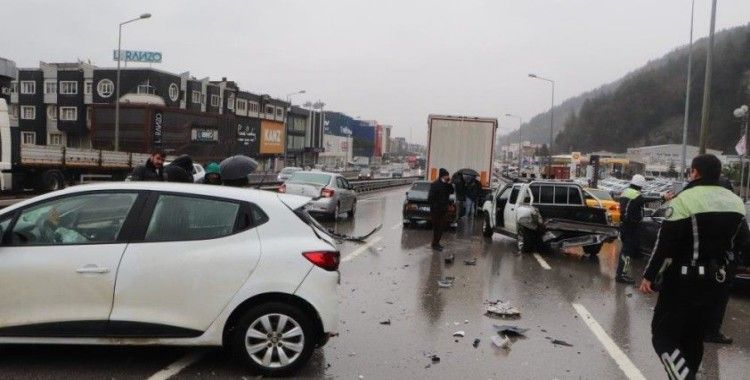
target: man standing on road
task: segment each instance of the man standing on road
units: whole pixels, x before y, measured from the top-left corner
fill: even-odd
[[[646,183],[645,178],[641,175],[637,174],[633,176],[629,187],[623,191],[619,199],[620,209],[622,213],[620,231],[620,235],[622,243],[622,247],[618,263],[615,281],[619,283],[630,284],[634,284],[635,282],[630,275],[630,266],[632,258],[640,252],[640,229],[643,218],[643,212],[645,201],[640,191]]]
[[[470,219],[474,218],[476,214],[476,206],[479,199],[481,195],[481,184],[475,176],[468,176],[469,179],[466,183],[466,196],[465,209],[466,207],[465,215]]]
[[[443,233],[448,223],[447,216],[447,212],[450,200],[450,196],[454,191],[453,187],[450,182],[450,173],[445,169],[440,167],[439,174],[439,178],[432,183],[428,195],[428,202],[430,205],[430,216],[433,229],[432,249],[439,251],[443,251],[443,246],[439,244]]]
[[[154,151],[145,164],[137,166],[133,171],[131,178],[132,181],[164,181],[163,171],[163,167],[166,155],[161,151]]]
[[[670,378],[675,379],[694,379],[702,360],[704,336],[710,313],[717,308],[720,296],[728,285],[728,269],[734,259],[734,253],[747,253],[750,234],[746,220],[744,204],[738,196],[718,184],[721,162],[714,155],[699,155],[692,160],[689,185],[669,203],[652,256],[647,266],[639,290],[645,294],[652,294],[655,290],[654,284],[661,272],[662,282],[652,322],[652,343]]]

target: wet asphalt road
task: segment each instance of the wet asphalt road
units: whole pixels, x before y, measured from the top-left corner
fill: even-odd
[[[429,378],[434,379],[496,379],[500,378],[537,379],[618,379],[641,374],[647,378],[666,378],[650,344],[650,323],[655,297],[643,297],[632,287],[615,284],[612,278],[616,262],[617,244],[604,247],[597,262],[571,254],[518,255],[514,241],[496,234],[491,241],[480,236],[481,221],[463,221],[457,230],[444,236],[445,253],[455,254],[455,263],[447,266],[429,247],[432,232],[425,227],[404,229],[400,221],[404,187],[360,197],[356,219],[327,224],[343,233],[364,233],[382,222],[383,228],[366,246],[347,242],[340,247],[343,258],[342,268],[340,334],[315,353],[311,361],[298,376],[306,378],[383,379]],[[0,348],[0,377],[26,379],[89,378],[139,379],[163,375],[174,362],[190,364],[172,378],[250,378],[254,377],[225,356],[221,349],[51,346],[53,347],[7,346]],[[740,288],[731,298],[723,331],[735,338],[734,346],[706,345],[702,378],[739,379],[750,373],[750,290]],[[515,340],[507,351],[493,347],[490,339],[495,333],[492,324],[507,324],[528,328],[527,337]],[[486,300],[509,301],[523,313],[519,320],[498,320],[484,316]],[[588,325],[597,324],[614,344],[605,346]],[[443,276],[456,277],[453,288],[441,289],[436,282]],[[573,347],[551,344],[552,338],[569,342]],[[475,266],[464,265],[463,260],[477,258]],[[465,332],[465,338],[453,338],[453,333],[460,330]],[[635,273],[640,273],[645,260],[638,260]],[[440,356],[440,362],[432,363],[430,355]],[[586,323],[580,311],[591,313]],[[477,349],[471,345],[476,338],[480,339]]]

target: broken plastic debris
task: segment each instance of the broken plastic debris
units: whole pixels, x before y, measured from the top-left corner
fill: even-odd
[[[391,325],[391,320],[389,319],[386,320],[382,321],[379,323],[382,325]]]
[[[437,282],[440,288],[450,288],[453,286],[453,282],[451,281],[441,280],[437,281]]]
[[[472,344],[474,348],[477,348],[479,346],[480,340],[479,338],[475,338]]]
[[[511,305],[506,303],[498,302],[487,307],[486,311],[486,315],[491,317],[510,318],[520,318],[521,314],[519,310]]]
[[[525,333],[530,329],[509,325],[492,325],[497,331],[498,334],[507,336],[512,337],[525,337]]]
[[[465,337],[465,331],[457,331],[453,333],[453,336],[456,337],[461,337],[461,338]]]
[[[440,358],[438,355],[432,355],[430,358],[433,363],[436,363],[440,362],[441,359]]]
[[[491,340],[496,347],[500,348],[505,349],[509,348],[511,343],[509,338],[506,336],[501,336],[495,335],[491,337]]]
[[[464,260],[464,264],[469,266],[473,266],[476,265],[477,261],[477,259],[475,258],[473,258],[469,260]]]
[[[444,259],[445,263],[448,264],[452,264],[454,261],[455,257],[452,253],[450,256],[446,256]]]
[[[562,340],[555,339],[551,341],[552,344],[557,345],[565,346],[569,347],[573,347],[573,345],[567,342]]]

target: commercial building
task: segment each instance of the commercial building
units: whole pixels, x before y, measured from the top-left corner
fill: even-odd
[[[278,170],[283,164],[284,150],[291,146],[292,158],[304,160],[306,151],[311,153],[307,158],[314,161],[316,152],[322,150],[322,128],[310,128],[308,119],[314,112],[297,109],[290,127],[287,122],[288,103],[267,95],[259,95],[240,89],[236,83],[223,78],[219,81],[212,81],[207,77],[199,79],[187,72],[176,74],[152,68],[131,67],[121,69],[120,84],[120,120],[118,140],[120,151],[147,152],[154,149],[162,149],[171,154],[190,154],[197,161],[202,162],[222,159],[230,155],[243,154],[259,159],[262,169]],[[11,125],[19,128],[21,144],[54,145],[78,148],[114,149],[115,132],[116,69],[102,68],[83,62],[69,63],[40,63],[39,68],[20,68],[10,83]],[[6,66],[0,60],[0,88],[3,84],[2,68]],[[286,140],[290,128],[294,137]]]
[[[0,99],[4,99],[9,106],[11,98],[11,85],[12,81],[16,79],[17,71],[16,66],[14,61],[3,58],[0,58]]]
[[[670,167],[674,167],[677,171],[681,170],[682,160],[682,144],[663,144],[665,145],[646,146],[627,149],[627,157],[646,164],[646,172],[662,174],[667,173]],[[686,148],[686,162],[689,165],[693,158],[699,154],[699,147],[688,145]],[[723,152],[718,150],[707,149],[707,153],[715,155],[723,160]]]

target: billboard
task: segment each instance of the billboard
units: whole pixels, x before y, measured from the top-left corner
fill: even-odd
[[[141,51],[121,50],[122,59],[118,53],[118,50],[113,50],[113,60],[117,61],[120,57],[120,61],[129,62],[162,63],[162,52]]]
[[[285,128],[283,123],[279,122],[265,120],[261,120],[260,154],[284,154],[285,134]]]

